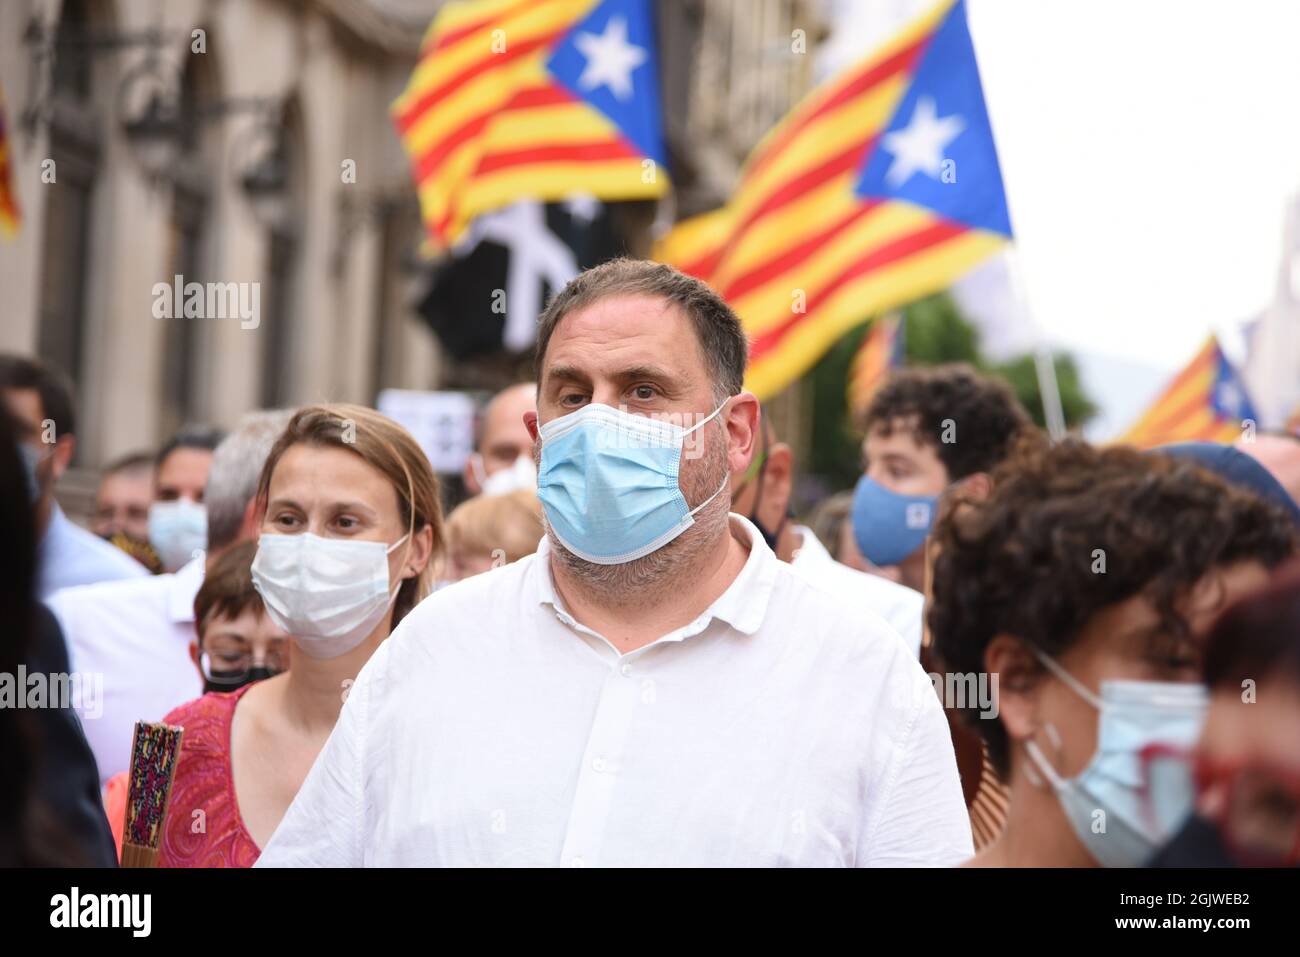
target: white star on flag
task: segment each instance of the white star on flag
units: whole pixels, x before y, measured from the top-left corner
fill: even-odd
[[[922,96],[918,101],[908,126],[884,135],[881,148],[892,154],[894,158],[884,179],[891,188],[898,188],[908,181],[914,173],[920,171],[937,180],[941,174],[945,148],[965,129],[964,120],[957,114],[939,119],[934,98]]]
[[[628,43],[627,22],[624,17],[611,17],[603,34],[579,33],[575,39],[575,44],[588,61],[578,82],[583,89],[592,90],[603,85],[608,87],[618,100],[628,100],[633,94],[632,72],[647,60],[648,50]]]
[[[1239,415],[1243,404],[1241,393],[1233,383],[1225,381],[1220,384],[1217,391],[1218,404],[1225,414],[1235,417]]]

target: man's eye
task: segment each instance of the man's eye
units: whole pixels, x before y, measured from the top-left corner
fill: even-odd
[[[653,386],[645,385],[635,386],[633,393],[638,400],[648,400],[654,397],[656,391]]]
[[[585,401],[585,395],[573,393],[561,396],[560,401],[562,405],[575,406]]]

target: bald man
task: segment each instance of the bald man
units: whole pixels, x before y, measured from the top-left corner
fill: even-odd
[[[1236,443],[1236,448],[1257,460],[1283,487],[1293,500],[1300,504],[1300,438],[1287,433],[1256,434],[1251,441],[1241,440]]]
[[[510,386],[498,393],[487,405],[480,420],[476,448],[467,461],[464,471],[464,482],[471,495],[485,494],[502,494],[521,489],[534,491],[536,487],[536,470],[532,454],[533,440],[524,423],[525,414],[536,410],[537,385],[531,381]]]

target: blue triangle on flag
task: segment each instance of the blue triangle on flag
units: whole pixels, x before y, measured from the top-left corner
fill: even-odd
[[[922,206],[949,220],[1011,237],[1012,233],[1001,174],[967,22],[964,0],[958,0],[931,38],[908,88],[891,120],[865,158],[854,192],[865,198],[906,201]]]
[[[1210,401],[1214,411],[1220,417],[1235,421],[1241,421],[1247,419],[1258,420],[1250,398],[1240,377],[1221,349],[1216,345],[1216,366],[1211,392]]]
[[[657,49],[652,13],[648,0],[603,0],[569,31],[556,46],[545,67],[561,86],[606,116],[642,154],[664,167],[667,159],[662,130]]]

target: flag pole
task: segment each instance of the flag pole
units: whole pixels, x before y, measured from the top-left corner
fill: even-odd
[[[1008,249],[1008,263],[1017,300],[1034,327],[1037,341],[1034,351],[1034,363],[1044,417],[1048,432],[1053,441],[1061,441],[1067,434],[1062,402],[1053,358],[1044,328],[1038,322],[1031,305],[1021,266],[1018,248],[1013,244]]]

